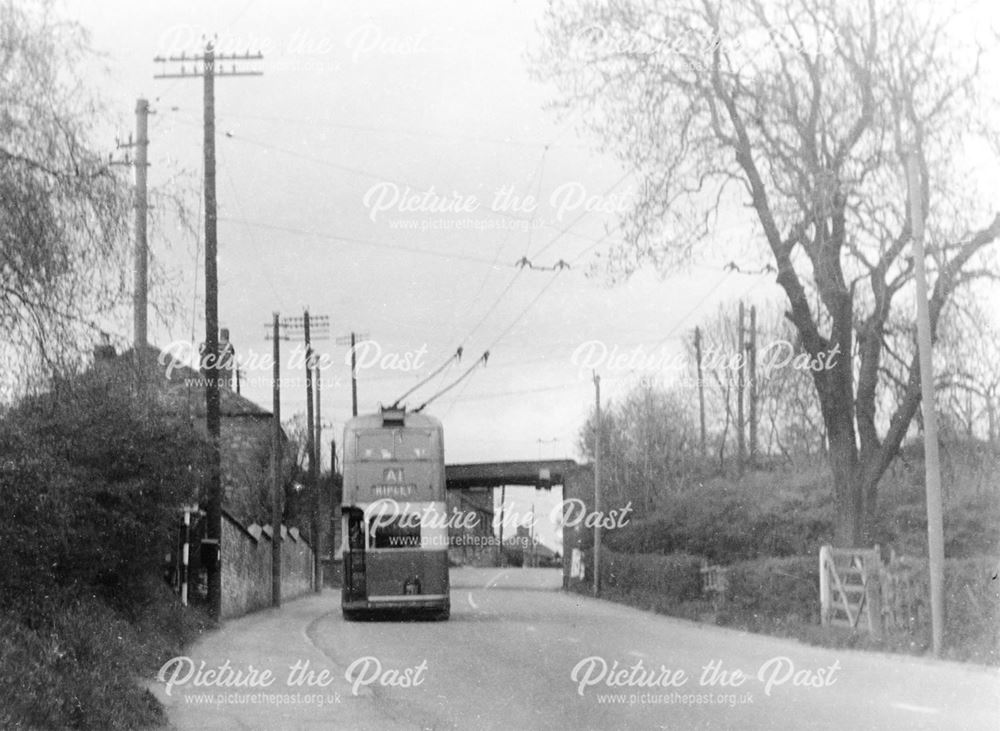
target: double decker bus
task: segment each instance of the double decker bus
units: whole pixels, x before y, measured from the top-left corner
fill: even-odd
[[[436,418],[398,408],[382,408],[378,414],[360,415],[346,422],[343,445],[343,562],[342,609],[345,619],[352,620],[383,611],[414,612],[445,620],[450,614],[447,513],[442,425]]]

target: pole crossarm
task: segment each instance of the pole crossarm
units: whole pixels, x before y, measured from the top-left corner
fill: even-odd
[[[192,63],[192,73],[188,74],[186,66],[182,65],[180,73],[155,73],[154,78],[182,78],[201,79],[203,83],[204,214],[205,236],[204,258],[205,286],[205,352],[215,357],[219,355],[217,202],[216,197],[215,115],[214,83],[217,76],[247,75],[260,76],[260,72],[236,71],[235,60],[261,60],[262,54],[216,54],[213,41],[207,40],[203,54],[154,57],[154,63]],[[212,368],[206,371],[205,393],[206,405],[206,427],[211,448],[207,484],[207,537],[204,542],[215,549],[208,563],[208,596],[209,612],[214,619],[221,619],[222,595],[222,515],[223,493],[221,469],[221,405],[218,373]],[[233,61],[230,72],[216,66],[220,61]],[[146,135],[144,129],[136,136],[143,142]],[[144,154],[140,164],[145,164]]]

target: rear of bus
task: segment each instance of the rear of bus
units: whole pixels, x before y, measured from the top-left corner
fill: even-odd
[[[448,566],[448,536],[442,425],[435,418],[398,409],[384,409],[378,414],[354,417],[345,425],[342,514],[344,539],[342,609],[347,620],[381,612],[418,613],[446,620],[450,610]]]

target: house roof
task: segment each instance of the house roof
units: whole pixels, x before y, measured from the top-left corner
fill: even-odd
[[[204,418],[206,414],[205,392],[206,386],[204,376],[172,355],[152,346],[145,346],[138,349],[134,348],[117,355],[109,353],[99,357],[94,368],[111,368],[114,372],[124,376],[141,377],[156,388],[159,401],[169,410],[188,414],[193,418]],[[222,387],[220,391],[220,412],[223,417],[270,417],[272,413],[254,402],[228,388]]]

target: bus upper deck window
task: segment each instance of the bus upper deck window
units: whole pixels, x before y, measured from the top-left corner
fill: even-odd
[[[357,434],[357,455],[360,460],[373,461],[392,460],[394,456],[394,438],[392,432],[374,432]]]
[[[428,431],[421,431],[407,430],[400,433],[400,439],[397,451],[400,459],[415,459],[420,460],[429,459],[431,455],[431,439],[432,433]]]

